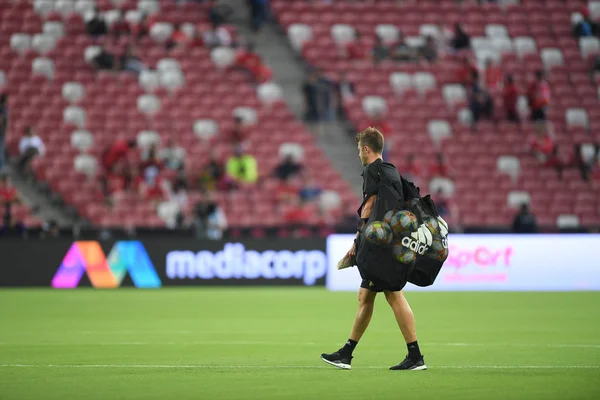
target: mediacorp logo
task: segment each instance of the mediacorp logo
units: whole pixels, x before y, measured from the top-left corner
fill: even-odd
[[[77,287],[84,273],[87,273],[89,280],[94,288],[118,288],[128,271],[135,286],[139,288],[156,288],[161,287],[161,282],[151,261],[142,243],[138,241],[117,241],[106,258],[100,244],[96,241],[77,241],[72,244],[55,275],[52,280],[52,288],[73,288]]]
[[[462,248],[454,245],[450,245],[449,252],[449,256],[444,267],[443,280],[448,283],[485,282],[505,283],[509,279],[508,270],[511,265],[511,259],[514,255],[514,250],[512,246],[504,246],[497,248],[493,248],[482,245],[471,248]]]
[[[269,250],[261,252],[246,249],[242,243],[226,243],[223,250],[214,253],[209,251],[172,251],[167,254],[166,265],[166,276],[171,279],[255,279],[259,278],[270,279],[302,279],[305,285],[314,285],[317,279],[324,277],[327,269],[327,259],[324,252],[317,250],[302,250],[294,252],[286,250],[278,251]]]

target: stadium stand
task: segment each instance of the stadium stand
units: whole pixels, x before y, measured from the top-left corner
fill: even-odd
[[[33,162],[36,179],[44,182],[81,216],[97,226],[109,227],[127,225],[146,227],[162,227],[173,222],[173,201],[167,197],[164,204],[154,205],[132,193],[125,192],[112,207],[107,206],[102,189],[102,153],[118,140],[135,139],[141,153],[154,143],[160,146],[172,138],[185,153],[185,172],[191,187],[188,194],[191,205],[206,197],[195,185],[213,150],[224,160],[234,151],[229,135],[235,115],[241,115],[250,132],[246,150],[258,159],[259,182],[236,191],[217,193],[216,199],[227,214],[230,226],[239,228],[259,226],[273,227],[283,225],[287,206],[276,207],[274,190],[278,183],[272,173],[279,161],[280,146],[290,142],[301,145],[305,154],[304,167],[314,176],[325,191],[322,202],[308,204],[306,223],[315,227],[340,216],[340,204],[356,204],[358,200],[348,185],[332,167],[302,123],[298,122],[281,100],[281,89],[268,81],[254,88],[245,72],[233,67],[235,52],[227,47],[208,48],[189,41],[187,45],[170,48],[167,44],[180,26],[182,32],[205,31],[209,29],[206,6],[195,2],[178,3],[171,0],[32,0],[0,1],[0,73],[9,97],[11,114],[7,145],[11,154],[16,155],[19,137],[27,126],[33,126],[46,144],[46,154]],[[103,52],[120,56],[134,40],[139,59],[131,68],[139,73],[95,70],[97,56]],[[109,34],[95,38],[86,33],[86,24],[93,16],[97,6],[109,27]],[[116,35],[110,31],[119,18],[122,9],[130,34]],[[174,179],[174,172],[160,172],[166,183]],[[233,27],[226,27],[231,35],[236,36]]]
[[[333,81],[342,75],[354,83],[360,101],[344,104],[346,115],[357,128],[369,125],[374,108],[387,110],[386,118],[392,129],[385,134],[394,142],[388,157],[400,167],[407,154],[412,153],[422,159],[432,159],[436,151],[443,151],[454,170],[455,198],[461,209],[462,224],[469,226],[506,226],[522,201],[530,202],[540,225],[566,227],[597,226],[600,222],[600,181],[585,182],[576,167],[565,166],[560,180],[555,170],[545,167],[523,149],[535,138],[535,126],[528,121],[527,103],[523,95],[518,101],[522,122],[518,125],[504,120],[501,91],[491,92],[496,107],[495,120],[480,120],[475,133],[470,125],[473,117],[468,107],[468,87],[458,78],[463,56],[472,57],[480,71],[488,58],[496,61],[503,72],[512,74],[523,94],[532,74],[539,69],[545,69],[553,98],[547,117],[552,126],[559,153],[564,160],[579,158],[573,152],[574,145],[600,143],[600,108],[598,86],[590,74],[594,57],[600,53],[600,41],[595,37],[574,38],[572,21],[580,20],[588,5],[587,1],[528,0],[479,4],[449,0],[408,2],[377,1],[369,2],[310,2],[298,0],[272,0],[272,7],[277,20],[288,36],[291,44],[311,66],[324,70]],[[458,52],[443,52],[437,62],[402,63],[386,60],[375,63],[368,56],[363,59],[344,58],[342,49],[360,33],[360,42],[372,49],[377,33],[386,44],[394,44],[402,31],[409,45],[423,45],[426,35],[441,36],[456,23],[461,23],[471,38],[469,49]],[[598,16],[599,2],[588,3],[594,19]],[[430,189],[437,189],[433,181]]]

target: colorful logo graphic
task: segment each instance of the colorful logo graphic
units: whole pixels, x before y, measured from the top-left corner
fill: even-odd
[[[139,288],[156,288],[161,286],[161,282],[149,257],[142,243],[138,241],[118,241],[106,257],[98,241],[77,241],[72,244],[51,283],[54,288],[76,288],[85,272],[94,288],[118,288],[128,271],[135,286]]]

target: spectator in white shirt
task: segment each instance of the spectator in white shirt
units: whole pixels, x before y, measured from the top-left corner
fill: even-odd
[[[19,145],[19,150],[20,156],[18,162],[19,168],[23,170],[28,168],[31,162],[34,158],[38,156],[42,156],[45,152],[45,147],[43,142],[41,138],[35,134],[35,131],[30,127],[26,127],[24,135],[20,140]]]

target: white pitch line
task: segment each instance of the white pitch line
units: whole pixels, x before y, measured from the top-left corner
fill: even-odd
[[[174,364],[0,364],[0,368],[95,368],[123,368],[142,369],[146,368],[151,369],[332,369],[331,367],[314,365],[314,366],[301,365],[297,366],[289,365],[224,365]],[[441,365],[429,367],[432,369],[536,369],[600,369],[600,365],[566,365],[562,366],[558,365],[477,365]],[[358,366],[357,369],[387,369],[383,365],[381,366]]]

